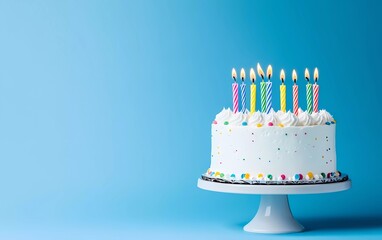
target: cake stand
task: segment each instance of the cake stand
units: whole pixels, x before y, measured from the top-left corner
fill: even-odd
[[[340,182],[320,184],[279,185],[258,185],[238,184],[214,182],[202,179],[198,179],[198,187],[205,190],[228,193],[247,194],[257,194],[261,195],[261,201],[256,215],[248,224],[244,226],[244,230],[248,232],[263,233],[269,233],[273,234],[278,233],[285,233],[300,232],[304,230],[304,227],[295,220],[289,207],[288,194],[311,194],[326,193],[342,191],[349,189],[352,181],[348,180]]]

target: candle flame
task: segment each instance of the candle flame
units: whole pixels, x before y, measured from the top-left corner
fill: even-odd
[[[314,79],[316,83],[319,77],[318,70],[316,67],[314,70]]]
[[[285,77],[285,71],[282,69],[280,73],[280,79],[282,82],[283,83],[284,83]]]
[[[235,68],[233,68],[232,71],[232,77],[236,82],[237,74]]]
[[[251,68],[250,71],[250,77],[253,83],[255,82],[256,78],[255,72],[253,68]]]
[[[272,75],[272,67],[270,64],[267,68],[267,73],[268,79],[270,79]]]
[[[243,82],[245,78],[245,70],[242,68],[241,67],[240,76],[242,80]]]
[[[293,69],[292,74],[292,78],[294,82],[295,84],[297,80],[297,74],[295,69]]]
[[[264,80],[264,73],[259,63],[257,65],[257,71],[260,77]]]
[[[308,70],[306,67],[305,72],[305,78],[309,83],[310,75]]]

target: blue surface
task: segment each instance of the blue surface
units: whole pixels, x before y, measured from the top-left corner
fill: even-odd
[[[210,124],[217,112],[231,105],[231,83],[230,72],[232,67],[249,69],[259,62],[265,67],[271,63],[274,69],[274,105],[278,107],[278,76],[280,68],[285,68],[287,76],[287,108],[291,108],[291,70],[295,67],[299,75],[298,83],[302,91],[305,84],[302,75],[305,67],[320,69],[320,106],[333,113],[337,121],[338,169],[351,175],[353,186],[349,191],[331,194],[292,196],[290,200],[294,214],[309,230],[299,235],[284,235],[285,238],[305,238],[321,236],[327,238],[355,238],[361,235],[378,238],[382,235],[382,206],[379,180],[382,168],[380,105],[381,78],[382,6],[378,1],[206,1],[0,1],[0,150],[1,171],[0,237],[10,239],[125,239],[133,236],[145,239],[156,237],[192,239],[209,237],[251,239],[255,236],[242,231],[241,227],[254,216],[259,200],[259,196],[230,195],[199,190],[196,186],[197,177],[208,168],[210,152]],[[280,237],[257,235],[254,237],[269,239]]]

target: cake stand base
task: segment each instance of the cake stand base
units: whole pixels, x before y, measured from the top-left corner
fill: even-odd
[[[261,194],[261,199],[260,204],[256,215],[248,224],[244,226],[244,230],[248,232],[263,233],[275,234],[280,233],[302,232],[305,228],[295,220],[291,212],[288,199],[288,194],[310,194],[336,192],[346,190],[351,187],[351,181],[349,180],[341,182],[321,184],[303,185],[259,185],[237,184],[231,184],[208,181],[200,179],[198,181],[198,187],[205,190],[229,193],[252,194]]]
[[[298,232],[303,231],[304,227],[297,222],[294,218],[290,210],[288,198],[288,195],[262,195],[259,207],[256,215],[248,224],[244,226],[244,230],[248,232],[265,233],[285,233]]]

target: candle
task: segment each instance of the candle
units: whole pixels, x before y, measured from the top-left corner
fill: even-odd
[[[319,85],[317,84],[318,76],[318,70],[319,69],[315,68],[314,73],[314,79],[315,83],[313,85],[313,108],[314,112],[318,112],[318,106],[319,90]]]
[[[250,71],[250,77],[252,81],[252,83],[250,89],[251,93],[250,100],[251,98],[250,105],[250,112],[253,114],[256,110],[256,86],[255,84],[256,76],[253,68],[251,68]]]
[[[306,90],[307,109],[308,113],[311,114],[312,112],[312,99],[313,101],[312,92],[312,85],[309,81],[309,77],[310,78],[308,69],[306,67],[305,72],[305,77],[307,81]]]
[[[240,75],[242,82],[240,85],[241,89],[241,98],[242,106],[241,111],[244,113],[246,110],[246,92],[245,87],[246,89],[246,84],[244,83],[245,77],[245,72],[243,68],[242,67],[240,74]]]
[[[282,112],[286,112],[286,87],[284,83],[285,77],[285,73],[283,69],[282,69],[280,73],[280,79],[282,83],[281,82],[280,89],[280,108]]]
[[[234,113],[238,112],[238,85],[236,81],[237,76],[236,71],[233,67],[232,72],[232,78],[234,79],[234,83],[232,85],[233,101],[233,111]]]
[[[262,80],[260,84],[261,100],[261,111],[264,112],[265,112],[266,108],[266,85],[264,81],[264,73],[259,63],[257,65],[257,71],[259,75],[262,79]]]
[[[272,107],[272,82],[270,81],[272,74],[272,68],[270,64],[267,69],[268,82],[266,84],[266,113],[269,113]]]
[[[298,100],[298,85],[296,84],[297,78],[297,74],[295,70],[293,70],[292,73],[292,78],[294,83],[293,88],[293,111],[296,116],[298,115],[298,107],[299,109]]]

